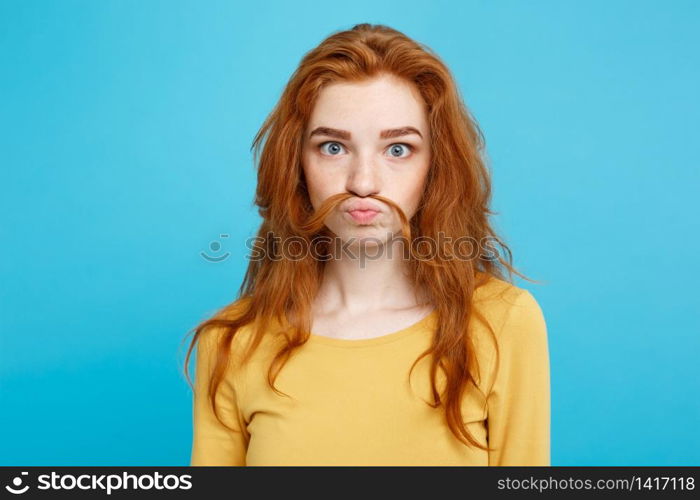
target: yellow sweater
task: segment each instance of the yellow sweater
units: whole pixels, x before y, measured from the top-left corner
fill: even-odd
[[[267,385],[267,371],[271,357],[279,346],[270,339],[263,341],[249,363],[229,372],[218,390],[216,407],[231,430],[217,422],[207,402],[206,386],[215,354],[213,347],[217,328],[206,330],[197,348],[193,408],[192,465],[473,465],[477,466],[550,465],[550,379],[546,324],[542,311],[531,293],[494,277],[474,293],[474,307],[478,307],[496,331],[501,359],[497,374],[494,370],[494,346],[483,322],[474,320],[474,332],[482,379],[479,385],[488,395],[487,399],[471,384],[463,396],[463,418],[468,429],[479,442],[495,448],[491,453],[462,443],[448,430],[443,407],[432,408],[424,401],[431,401],[428,355],[415,366],[409,384],[408,371],[412,362],[429,346],[436,319],[436,311],[411,326],[379,337],[358,340],[340,339],[314,335],[289,359],[276,380],[276,387],[293,398],[275,394]],[[243,327],[234,338],[232,350],[233,361],[251,328]],[[438,390],[445,378],[439,369]]]

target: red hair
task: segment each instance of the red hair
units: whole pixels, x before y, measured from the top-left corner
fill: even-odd
[[[460,402],[468,384],[479,382],[479,371],[469,327],[472,315],[485,319],[472,304],[473,292],[492,276],[505,280],[504,269],[531,281],[513,268],[511,251],[495,233],[488,221],[491,192],[490,174],[482,154],[484,147],[483,135],[461,99],[458,87],[445,64],[428,48],[389,26],[362,23],[349,30],[333,33],[305,55],[286,86],[280,99],[254,138],[253,146],[258,178],[255,202],[263,219],[257,238],[265,247],[271,234],[283,239],[292,237],[310,242],[312,237],[323,233],[322,222],[331,210],[351,194],[335,195],[315,213],[311,205],[302,169],[302,138],[319,91],[327,84],[340,81],[355,82],[387,73],[414,84],[425,101],[430,131],[431,163],[426,179],[426,188],[414,218],[408,221],[402,216],[404,237],[438,240],[439,233],[456,239],[467,235],[476,242],[493,241],[504,250],[507,260],[493,252],[470,259],[450,258],[451,248],[429,260],[412,258],[407,261],[414,284],[426,291],[438,314],[437,326],[430,348],[421,354],[411,368],[423,357],[432,354],[430,376],[434,408],[443,405],[448,426],[459,441],[486,449],[471,436],[463,421]],[[233,337],[242,326],[254,323],[253,340],[242,362],[247,362],[274,320],[285,326],[286,344],[277,352],[268,369],[268,383],[276,393],[282,394],[273,384],[292,352],[308,340],[311,306],[319,286],[324,264],[322,260],[308,256],[300,259],[251,259],[236,300],[197,326],[185,359],[185,375],[192,386],[187,368],[192,350],[204,330],[209,327],[222,327],[217,359],[208,390],[208,397],[218,418],[214,397],[227,368]],[[436,389],[437,369],[443,370],[446,382],[443,394]],[[388,199],[376,197],[396,208]]]

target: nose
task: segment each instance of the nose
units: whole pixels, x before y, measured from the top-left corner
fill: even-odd
[[[357,158],[353,163],[348,171],[348,175],[346,183],[346,190],[354,194],[359,197],[364,197],[379,193],[379,182],[377,167],[367,158]]]

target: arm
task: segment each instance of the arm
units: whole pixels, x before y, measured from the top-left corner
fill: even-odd
[[[489,466],[550,466],[550,381],[547,330],[543,314],[538,304],[529,291],[525,290],[517,296],[497,337],[499,345],[499,361],[494,383],[488,396],[488,428],[489,446],[496,449],[489,454]]]
[[[202,332],[197,348],[193,403],[193,437],[190,466],[214,465],[219,466],[244,466],[248,441],[243,420],[239,414],[234,383],[229,371],[224,377],[215,396],[219,416],[230,429],[217,420],[208,398],[208,386],[217,356],[215,332],[220,331],[216,328],[210,328]]]

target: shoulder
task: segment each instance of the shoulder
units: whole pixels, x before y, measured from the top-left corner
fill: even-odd
[[[244,296],[234,300],[218,310],[214,317],[230,320],[239,318],[246,313],[252,301],[251,297]]]
[[[490,276],[487,281],[477,288],[475,290],[473,297],[473,307],[494,320],[504,320],[510,315],[523,310],[530,311],[539,309],[539,305],[532,294],[527,290],[517,286],[509,282],[496,277]]]
[[[547,329],[543,312],[538,302],[530,291],[497,278],[491,278],[488,282],[476,290],[473,301],[473,326],[470,334],[479,360],[480,374],[484,376],[483,388],[491,388],[497,372],[505,374],[519,372],[523,377],[531,365],[535,371],[542,370],[548,360],[548,348]]]
[[[235,300],[218,310],[213,317],[224,322],[211,327],[213,336],[231,335],[235,321],[236,328],[230,343],[230,352],[235,363],[246,364],[241,360],[245,359],[261,361],[275,355],[284,344],[284,324],[274,317],[267,317],[265,322],[259,315],[257,310],[250,311],[253,300],[248,296],[244,296]],[[249,319],[238,321],[247,315]],[[247,358],[249,353],[252,358]]]
[[[489,344],[496,340],[500,346],[510,346],[514,348],[527,350],[532,349],[541,349],[543,343],[546,343],[546,325],[543,311],[539,303],[530,291],[498,278],[491,277],[486,283],[475,290],[473,301],[473,310],[476,314],[475,322],[476,336],[481,337],[489,337],[481,344]]]
[[[212,323],[203,328],[200,334],[199,341],[200,350],[212,353],[217,351],[220,346],[220,342],[230,333],[234,321],[239,320],[247,312],[250,301],[250,297],[243,297],[234,300],[214,312],[209,319]],[[240,345],[244,339],[249,338],[253,327],[252,322],[246,322],[237,327],[231,341],[231,352],[235,352],[240,351]]]

